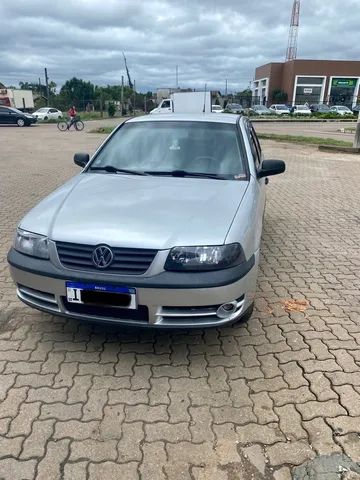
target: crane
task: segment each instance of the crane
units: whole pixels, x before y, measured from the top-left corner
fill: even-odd
[[[127,62],[124,52],[122,52],[124,60],[126,71],[128,79],[128,81],[130,89],[133,89],[134,87],[133,83],[132,83],[129,71],[127,64]]]
[[[290,25],[288,44],[285,61],[291,61],[296,59],[297,55],[298,32],[299,28],[300,14],[300,6],[301,0],[294,0],[291,18]]]

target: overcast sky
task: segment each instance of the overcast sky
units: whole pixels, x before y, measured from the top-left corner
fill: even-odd
[[[39,76],[43,76],[43,68],[47,65],[49,77],[59,85],[74,75],[101,85],[119,83],[125,71],[121,51],[125,50],[131,75],[139,91],[154,90],[159,87],[174,86],[176,81],[175,70],[179,65],[179,86],[199,88],[206,82],[210,88],[223,90],[227,78],[229,91],[237,91],[247,86],[254,75],[254,67],[273,61],[283,61],[286,50],[290,18],[293,0],[59,0],[0,0],[0,82],[17,85],[19,81],[38,81]],[[360,23],[360,0],[302,0],[299,40],[298,58],[339,59],[360,59],[359,27]]]

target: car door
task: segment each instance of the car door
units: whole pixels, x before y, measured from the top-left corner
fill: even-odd
[[[265,189],[268,182],[267,178],[257,178],[256,176],[253,188],[255,189],[253,197],[254,199],[254,231],[256,248],[260,247],[261,238],[265,208]],[[249,121],[247,131],[254,164],[255,172],[260,170],[263,159],[263,155],[259,141],[253,126]]]
[[[59,115],[58,112],[59,111],[53,108],[50,108],[48,112],[48,117],[51,119],[57,119]]]
[[[1,107],[0,105],[0,123],[3,124],[7,124],[11,123],[11,110],[5,107]]]

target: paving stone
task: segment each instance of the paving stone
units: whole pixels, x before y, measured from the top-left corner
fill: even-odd
[[[0,437],[0,457],[8,457],[6,456],[18,457],[21,450],[22,444],[24,440],[24,436],[21,436],[13,438],[8,438]]]
[[[277,466],[286,464],[295,465],[300,465],[306,461],[315,457],[315,453],[309,446],[306,441],[299,441],[295,442],[284,443],[280,442],[266,448],[266,450],[271,466]]]
[[[53,434],[55,419],[51,419],[49,420],[35,420],[32,425],[32,430],[30,435],[26,437],[22,448],[21,459],[29,459],[35,457],[42,458],[45,454],[46,446],[49,439]]]
[[[83,422],[76,420],[69,420],[71,421],[60,422],[56,422],[55,429],[53,437],[54,439],[69,438],[76,440],[83,440],[91,438],[95,438],[99,437],[99,427],[100,421],[95,421]]]
[[[109,460],[116,460],[117,456],[117,448],[116,450],[117,443],[115,440],[99,441],[91,439],[87,439],[82,441],[74,440],[71,444],[71,452],[69,457],[70,461],[81,460],[87,460],[91,459],[91,461],[96,462],[103,462]]]
[[[126,463],[134,461],[142,461],[142,456],[141,445],[145,437],[144,427],[142,422],[136,422],[132,423],[124,423],[122,426],[122,435],[121,439],[118,443],[117,447],[118,451],[118,461],[121,463]]]
[[[319,455],[330,455],[336,453],[341,453],[341,449],[339,447],[335,442],[333,438],[331,429],[325,422],[322,418],[316,418],[310,421],[304,422],[303,421],[303,425],[309,436],[310,443],[317,453]]]
[[[236,427],[236,431],[238,438],[239,443],[243,444],[260,443],[266,445],[273,444],[277,442],[286,440],[284,436],[277,426],[277,424],[261,425],[254,423],[250,423],[243,426]]]
[[[337,417],[341,415],[345,415],[346,411],[336,400],[330,400],[326,402],[322,402],[312,401],[302,404],[298,404],[297,407],[304,421],[305,420],[310,420],[317,417]]]
[[[87,480],[87,468],[88,462],[86,461],[70,463],[69,462],[65,463],[64,468],[64,475],[63,480]]]
[[[273,401],[267,392],[259,392],[261,393],[251,395],[251,399],[254,405],[253,409],[256,416],[259,424],[267,424],[272,422],[276,422],[279,420],[277,415],[274,410],[274,406]]]
[[[305,385],[307,387],[308,383],[304,376],[303,370],[299,366],[297,362],[290,362],[279,367],[283,370],[284,381],[288,384],[291,389],[295,389]]]
[[[162,467],[166,464],[167,460],[165,449],[165,444],[162,442],[155,442],[151,443],[145,443],[142,447],[143,457],[142,462],[139,468],[139,472],[142,480],[166,480],[166,477]]]
[[[214,419],[214,424],[219,424],[231,422],[238,425],[244,425],[250,422],[255,422],[256,418],[251,407],[245,407],[237,408],[224,406],[226,407],[215,407],[211,409],[211,413]]]
[[[5,459],[0,459],[0,478],[6,480],[33,480],[35,474],[36,460],[20,461],[13,458],[7,458]]]
[[[40,462],[38,466],[37,475],[36,479],[39,480],[50,480],[48,479],[61,480],[62,476],[61,465],[67,457],[68,455],[70,441],[68,439],[64,439],[56,442],[50,441],[47,445],[46,453],[44,458]]]
[[[281,407],[276,407],[275,410],[278,416],[280,422],[279,425],[280,429],[285,436],[288,441],[292,441],[299,440],[307,438],[307,434],[302,425],[301,419],[300,415],[292,404],[288,404]]]
[[[71,420],[80,418],[82,413],[82,404],[78,404],[68,405],[61,403],[54,403],[52,404],[43,404],[41,407],[40,419],[54,418],[61,421]]]
[[[21,435],[29,435],[31,431],[31,427],[34,420],[39,417],[40,411],[40,402],[36,402],[32,403],[23,403],[20,407],[18,415],[12,420],[8,434],[11,437],[15,437]]]
[[[360,462],[360,438],[359,433],[350,433],[346,435],[338,436],[337,441],[341,446],[346,454],[355,462]]]
[[[275,392],[270,392],[269,394],[273,401],[276,406],[282,406],[288,404],[304,403],[316,399],[314,394],[311,392],[309,387],[304,386],[296,389],[285,389],[279,390]]]
[[[145,438],[147,442],[153,442],[162,441],[167,442],[176,443],[180,441],[191,441],[191,436],[190,431],[187,423],[169,424],[166,422],[158,422],[154,424],[145,424]]]
[[[137,464],[133,462],[125,464],[118,464],[113,462],[107,461],[108,462],[96,463],[91,463],[89,469],[89,480],[117,479],[126,480],[138,480]]]
[[[328,378],[321,372],[317,372],[310,374],[305,374],[305,376],[309,382],[310,389],[315,395],[318,401],[325,401],[338,398],[336,392],[331,388],[331,384]]]

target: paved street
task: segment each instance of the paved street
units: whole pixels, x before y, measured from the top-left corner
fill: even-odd
[[[315,148],[263,142],[267,158],[285,159],[288,173],[270,180],[256,306],[252,319],[245,324],[205,331],[164,331],[136,330],[81,323],[38,312],[27,307],[17,300],[5,259],[17,222],[39,200],[78,171],[72,160],[73,152],[81,151],[93,152],[104,136],[86,133],[91,128],[89,123],[83,132],[58,132],[55,124],[28,128],[0,127],[0,479],[75,480],[292,480],[291,470],[307,461],[326,455],[345,454],[353,461],[360,462],[360,212],[360,157],[320,153]],[[323,480],[350,478],[338,462],[335,476],[318,476]]]

